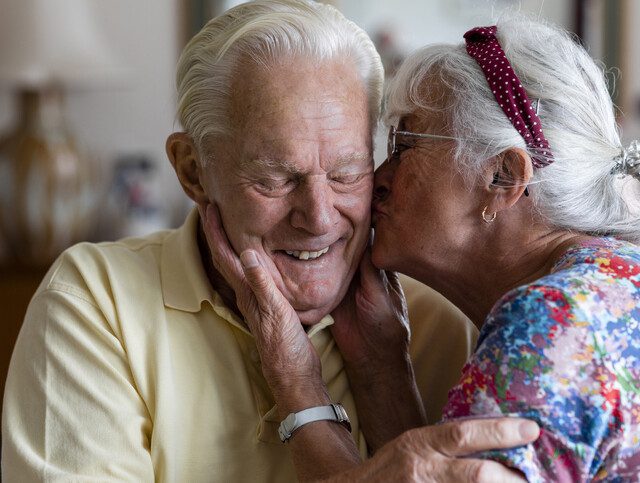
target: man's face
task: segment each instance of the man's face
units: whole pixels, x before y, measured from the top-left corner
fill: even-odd
[[[230,119],[233,134],[230,139],[221,140],[208,147],[213,157],[205,169],[203,183],[208,196],[217,203],[227,235],[237,254],[250,247],[258,252],[278,287],[296,310],[303,324],[312,324],[335,308],[345,294],[365,246],[370,226],[370,206],[373,177],[372,149],[366,92],[353,67],[341,62],[314,63],[297,59],[268,68],[242,67],[235,78]]]

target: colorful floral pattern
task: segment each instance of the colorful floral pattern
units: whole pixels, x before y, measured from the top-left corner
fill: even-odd
[[[535,419],[542,427],[541,436],[535,443],[509,450],[485,452],[479,456],[497,460],[524,473],[530,482],[558,481],[563,482],[592,481],[622,482],[640,481],[640,247],[609,237],[574,246],[556,263],[551,273],[531,284],[514,289],[497,302],[482,328],[476,351],[464,368],[460,382],[449,394],[449,401],[444,411],[444,419],[506,415]]]

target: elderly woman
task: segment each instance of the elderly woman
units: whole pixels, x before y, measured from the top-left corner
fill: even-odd
[[[372,267],[401,272],[434,287],[460,307],[481,330],[479,343],[457,386],[450,393],[444,419],[507,415],[531,418],[541,424],[541,435],[533,444],[479,455],[498,461],[531,481],[635,481],[640,471],[640,248],[632,242],[640,241],[640,151],[636,143],[623,149],[615,123],[614,110],[600,69],[565,32],[525,19],[507,19],[496,27],[475,28],[466,33],[463,45],[432,45],[408,58],[389,87],[385,116],[390,122],[388,159],[376,174],[373,214],[375,233],[370,262],[366,255],[349,297],[334,314],[333,334],[343,354],[361,418],[375,449],[396,435],[393,428],[404,415],[420,413],[410,398],[398,415],[385,412],[385,401],[394,397],[378,382],[411,377],[402,296],[394,275]],[[304,338],[293,314],[262,269],[254,251],[241,254],[244,275],[236,268],[245,314],[261,345],[264,372],[282,398],[299,398],[308,387],[318,392],[318,369],[315,357],[301,357]],[[405,474],[416,479],[446,481],[446,475],[431,475],[406,455],[420,452],[419,430],[412,430],[383,447],[372,459],[343,476],[346,480],[375,475],[385,480]],[[217,241],[217,264],[231,266],[234,259],[228,247]],[[213,208],[207,212],[210,237],[222,236]],[[310,455],[323,443],[306,436],[303,442]],[[298,460],[298,465],[322,464],[321,457]]]

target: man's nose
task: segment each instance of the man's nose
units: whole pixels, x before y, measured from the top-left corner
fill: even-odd
[[[387,198],[390,193],[394,170],[392,160],[388,159],[375,171],[373,198],[374,200],[383,201]]]
[[[337,201],[335,192],[332,189],[326,179],[321,180],[315,179],[306,182],[298,188],[299,192],[296,195],[295,205],[292,211],[291,218],[291,223],[295,228],[302,229],[309,233],[317,236],[328,233],[332,226],[338,223],[340,215],[336,206]]]

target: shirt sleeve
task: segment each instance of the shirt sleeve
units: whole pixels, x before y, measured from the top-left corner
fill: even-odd
[[[575,304],[559,289],[543,286],[530,286],[508,293],[495,307],[482,330],[477,349],[464,368],[461,380],[452,390],[444,414],[446,420],[475,417],[515,416],[533,419],[541,425],[541,435],[535,443],[513,449],[486,452],[478,456],[496,460],[525,474],[530,482],[557,481],[583,481],[593,479],[603,459],[612,452],[620,429],[619,396],[612,388],[613,376],[599,356],[599,335],[574,308]]]
[[[7,482],[56,481],[131,481],[142,482],[154,480],[153,467],[149,450],[152,424],[146,407],[135,386],[124,349],[113,328],[91,296],[74,286],[50,286],[37,292],[30,305],[13,353],[5,391],[2,428],[2,479]]]

